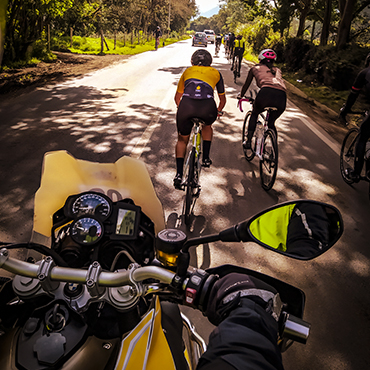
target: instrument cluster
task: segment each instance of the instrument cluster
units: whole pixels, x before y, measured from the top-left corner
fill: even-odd
[[[101,193],[87,192],[78,195],[70,196],[67,200],[63,210],[66,217],[72,220],[70,227],[70,233],[72,240],[80,245],[90,246],[99,242],[103,236],[107,236],[111,240],[132,240],[136,238],[138,234],[138,228],[140,220],[141,208],[131,203],[121,201],[113,203],[110,198]]]

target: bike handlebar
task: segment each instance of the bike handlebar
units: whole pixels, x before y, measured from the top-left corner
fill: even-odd
[[[254,101],[255,100],[251,97],[241,97],[243,98],[238,98],[238,106],[240,111],[243,112],[242,106],[242,102],[250,102],[252,105]]]
[[[134,271],[124,270],[118,270],[115,272],[108,272],[97,269],[96,277],[96,281],[99,286],[106,287],[117,287],[130,284],[131,279],[137,282],[149,279],[155,279],[170,285],[176,273],[160,267],[154,266],[146,266],[132,270]],[[45,274],[42,262],[40,265],[22,261],[9,257],[9,252],[5,247],[0,250],[0,267],[12,273],[27,277],[41,279],[45,277],[40,275]],[[47,272],[47,277],[54,281],[87,284],[91,277],[90,268],[94,266],[94,262],[88,270],[75,268],[62,267],[49,265],[51,266]],[[47,257],[44,261],[52,261],[51,257]],[[98,263],[95,267],[101,267]]]

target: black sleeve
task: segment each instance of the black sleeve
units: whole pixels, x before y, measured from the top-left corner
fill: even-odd
[[[208,348],[201,358],[197,366],[197,370],[205,370],[209,369],[216,370],[235,370],[283,370],[281,354],[277,344],[277,335],[278,327],[277,323],[270,314],[266,313],[262,307],[248,298],[242,298],[240,302],[240,306],[233,310],[230,314],[210,335]]]
[[[351,88],[352,92],[357,93],[364,87],[367,81],[366,80],[366,76],[368,69],[363,69],[357,76]]]
[[[246,80],[242,88],[241,93],[241,97],[243,97],[247,91],[252,81],[254,76],[253,72],[253,68],[250,68],[250,69],[247,76]]]

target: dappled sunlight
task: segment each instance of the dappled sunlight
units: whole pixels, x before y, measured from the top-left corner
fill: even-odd
[[[288,172],[283,169],[279,169],[277,181],[284,181],[289,184],[293,181],[299,183],[301,188],[304,190],[307,199],[315,199],[323,194],[331,195],[335,194],[337,189],[332,185],[327,183],[323,183],[321,178],[315,173],[306,169],[302,168],[297,169]]]

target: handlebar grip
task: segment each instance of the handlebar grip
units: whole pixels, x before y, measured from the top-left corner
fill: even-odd
[[[247,102],[253,103],[253,101],[254,101],[252,97],[247,97],[249,98],[243,97],[239,99],[238,100],[238,106],[241,112],[243,112],[242,106],[242,102],[246,101]]]

